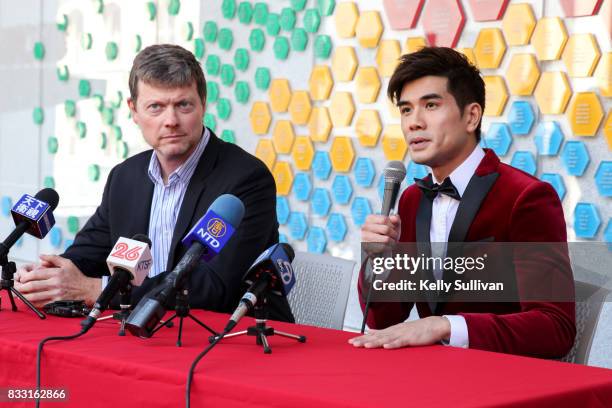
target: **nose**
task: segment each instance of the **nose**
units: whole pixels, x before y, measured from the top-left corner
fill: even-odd
[[[164,126],[169,128],[173,128],[178,126],[178,116],[173,107],[169,107],[166,111],[165,113],[164,120]]]
[[[421,110],[419,108],[415,108],[412,113],[406,117],[407,125],[409,130],[412,131],[423,130],[426,126],[422,114]]]

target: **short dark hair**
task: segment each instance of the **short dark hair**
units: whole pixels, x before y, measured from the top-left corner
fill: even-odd
[[[201,66],[192,53],[185,49],[177,45],[167,44],[155,44],[147,47],[138,53],[134,60],[130,73],[129,80],[129,87],[131,99],[135,102],[138,96],[138,82],[141,81],[148,84],[165,87],[181,87],[188,86],[195,81],[198,93],[203,103],[206,101],[206,81]]]
[[[485,85],[479,71],[467,58],[464,54],[447,47],[425,47],[413,53],[403,55],[390,80],[387,91],[387,95],[394,103],[398,103],[404,85],[425,76],[435,76],[446,77],[448,81],[447,90],[453,95],[462,115],[464,109],[467,104],[475,102],[479,104],[484,112],[485,106]],[[476,139],[480,142],[482,118],[475,131]]]

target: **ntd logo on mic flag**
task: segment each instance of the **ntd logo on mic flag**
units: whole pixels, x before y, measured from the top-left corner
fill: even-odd
[[[54,217],[50,209],[50,205],[27,194],[24,194],[14,206],[11,211],[12,217],[16,225],[23,221],[27,222],[31,225],[27,231],[31,236],[32,235],[40,239],[44,238],[55,223]]]
[[[183,245],[190,246],[196,240],[208,248],[203,256],[203,260],[208,261],[217,255],[231,237],[235,230],[233,226],[225,221],[217,214],[213,211],[209,210],[188,233],[186,237],[182,241]]]

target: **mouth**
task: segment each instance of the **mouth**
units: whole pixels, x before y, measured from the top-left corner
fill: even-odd
[[[162,139],[171,140],[181,138],[185,136],[184,134],[170,134],[162,137]]]
[[[429,144],[429,140],[421,137],[417,137],[412,139],[411,139],[409,143],[410,147],[424,147],[428,142]]]

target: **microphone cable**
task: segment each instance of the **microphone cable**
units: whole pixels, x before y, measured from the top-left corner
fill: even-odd
[[[220,340],[228,333],[225,331],[215,338],[213,342],[208,345],[194,360],[189,370],[186,386],[186,408],[190,408],[190,396],[191,386],[195,369],[199,362],[214,346],[218,344]]]

